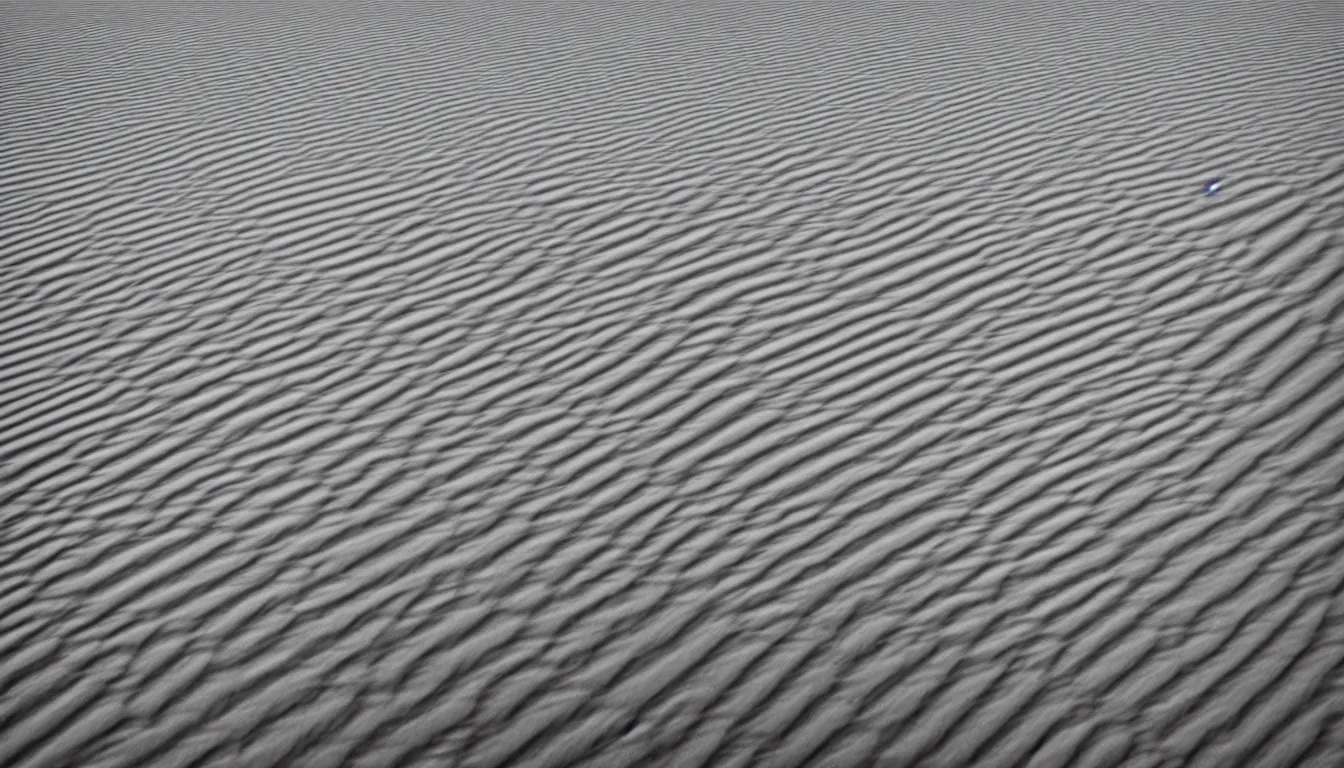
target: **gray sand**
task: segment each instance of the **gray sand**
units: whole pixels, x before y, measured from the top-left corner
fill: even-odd
[[[30,4],[0,10],[0,766],[43,766],[829,766],[1310,766],[1344,765],[1344,35],[1339,2],[1057,2],[262,5]]]

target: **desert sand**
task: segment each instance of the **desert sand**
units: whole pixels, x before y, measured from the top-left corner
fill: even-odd
[[[1339,2],[1021,2],[872,3],[6,4],[0,12],[0,762],[12,768],[741,766],[1332,767],[1344,764],[1344,8]]]

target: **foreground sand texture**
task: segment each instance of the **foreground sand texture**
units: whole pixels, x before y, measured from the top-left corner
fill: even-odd
[[[0,27],[0,766],[40,766],[944,766],[1340,766],[1344,761],[1344,235],[1344,7],[1337,3],[596,4],[415,6],[8,5]],[[1218,198],[1200,195],[1213,176],[1226,179]]]

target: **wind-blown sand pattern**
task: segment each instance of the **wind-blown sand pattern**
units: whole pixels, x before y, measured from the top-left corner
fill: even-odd
[[[1344,28],[1339,2],[1061,2],[873,4],[5,5],[0,29],[0,766],[1031,766],[1339,766],[1344,760]]]

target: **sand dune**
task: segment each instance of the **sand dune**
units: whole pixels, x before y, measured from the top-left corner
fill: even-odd
[[[328,5],[9,4],[0,25],[0,766],[1031,766],[1337,766],[1344,763],[1344,63],[1339,3],[1183,2],[1073,2]]]

